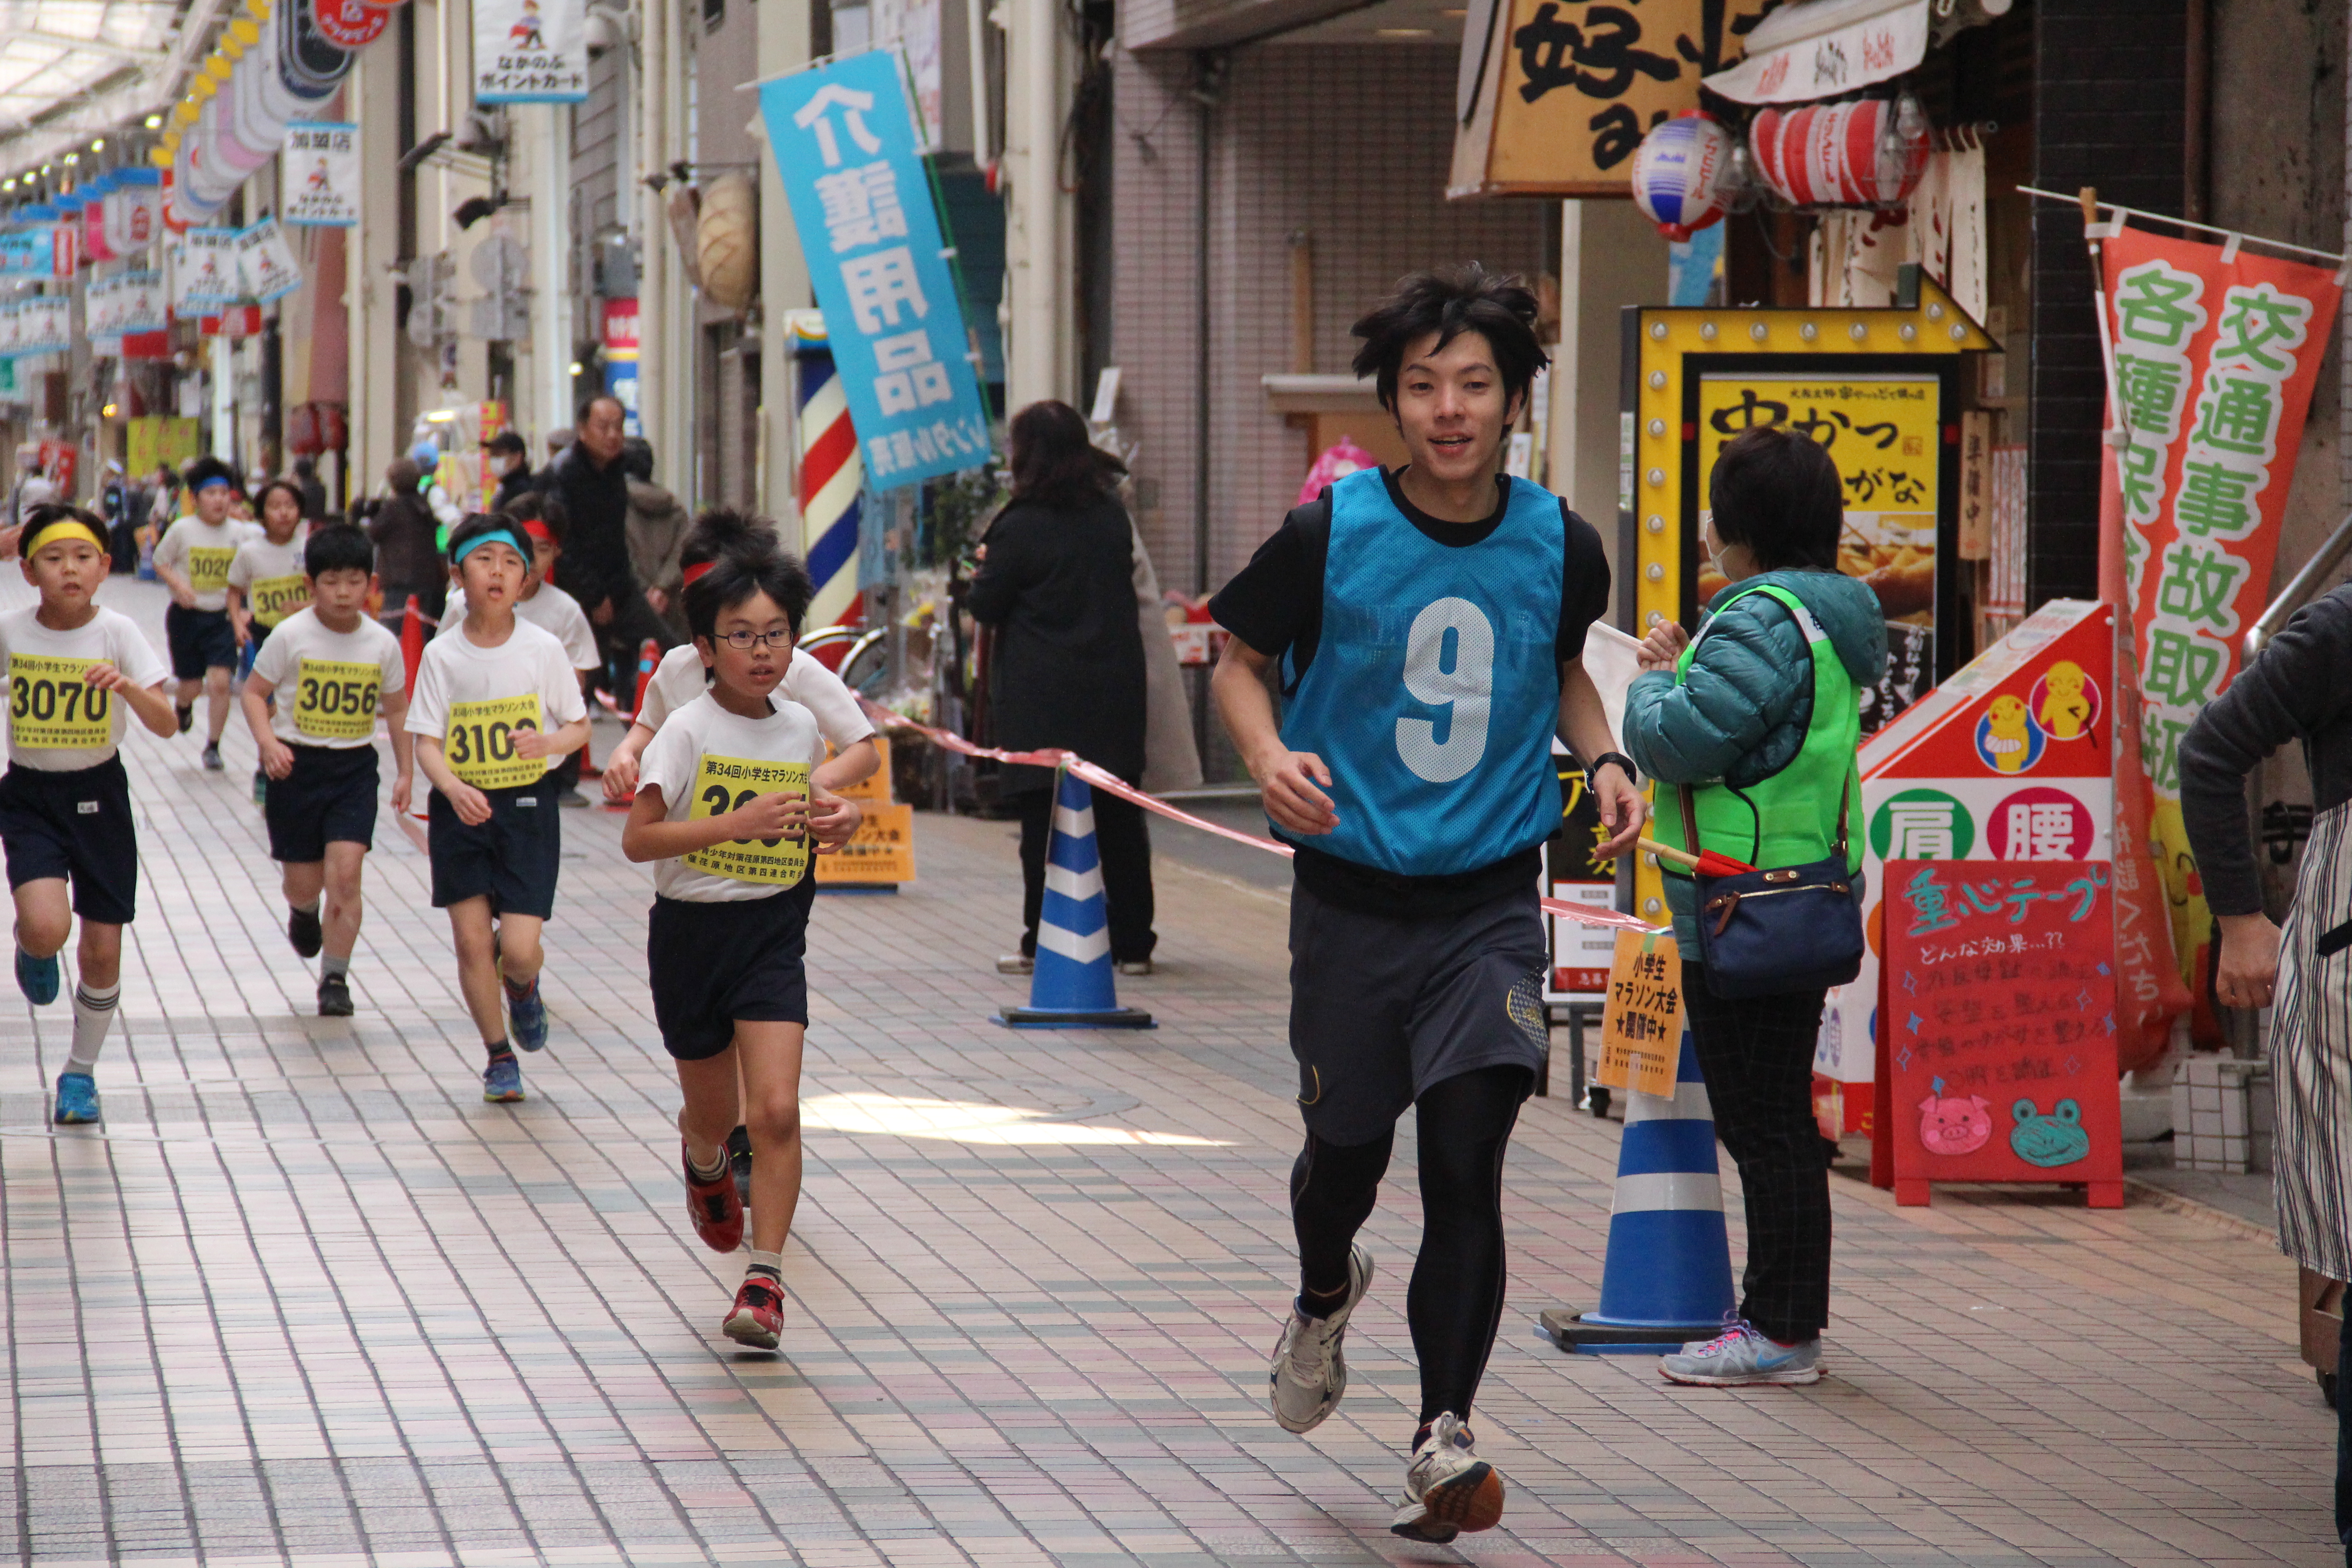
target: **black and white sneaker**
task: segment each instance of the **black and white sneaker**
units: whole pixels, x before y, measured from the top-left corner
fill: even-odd
[[[324,1017],[349,1017],[353,1016],[354,1007],[346,978],[341,975],[329,975],[321,979],[318,987],[318,1016]]]
[[[1367,1291],[1374,1270],[1371,1257],[1360,1242],[1351,1245],[1347,1294],[1334,1311],[1319,1319],[1305,1313],[1295,1300],[1273,1358],[1269,1379],[1270,1405],[1279,1425],[1295,1434],[1307,1433],[1327,1418],[1344,1395],[1348,1376],[1343,1350],[1344,1334],[1349,1316]]]
[[[207,742],[204,749],[201,759],[203,767],[207,771],[220,772],[224,770],[225,765],[220,753],[217,742]]]
[[[1471,1432],[1454,1413],[1441,1413],[1416,1447],[1407,1473],[1403,1505],[1391,1522],[1391,1532],[1406,1539],[1438,1544],[1449,1543],[1460,1533],[1494,1529],[1502,1516],[1505,1487],[1499,1473],[1475,1457]]]

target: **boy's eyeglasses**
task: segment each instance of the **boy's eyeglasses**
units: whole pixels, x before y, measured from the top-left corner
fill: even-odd
[[[749,651],[760,646],[773,649],[790,648],[793,634],[788,629],[761,633],[738,628],[716,638],[739,651]]]

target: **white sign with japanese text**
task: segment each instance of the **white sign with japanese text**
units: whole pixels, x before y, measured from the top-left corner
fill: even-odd
[[[354,226],[360,216],[360,131],[357,124],[319,121],[289,126],[282,166],[282,219],[286,224],[305,226]]]
[[[480,103],[583,101],[588,94],[584,0],[474,0],[475,100]]]

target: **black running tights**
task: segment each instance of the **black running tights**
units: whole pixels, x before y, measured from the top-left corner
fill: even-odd
[[[1423,1236],[1407,1294],[1407,1316],[1421,1373],[1423,1425],[1447,1410],[1466,1420],[1497,1331],[1504,1299],[1506,1254],[1500,1205],[1504,1154],[1521,1104],[1532,1087],[1532,1074],[1518,1066],[1494,1066],[1465,1073],[1433,1085],[1417,1100],[1419,1175],[1423,1215]],[[1302,1294],[1335,1304],[1347,1283],[1350,1243],[1372,1209],[1391,1152],[1392,1132],[1362,1145],[1324,1143],[1310,1132],[1293,1169],[1292,1190],[1294,1223],[1300,1254]]]

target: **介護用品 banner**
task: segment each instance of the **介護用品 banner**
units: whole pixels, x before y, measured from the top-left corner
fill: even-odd
[[[990,458],[989,435],[961,308],[897,54],[875,50],[762,84],[761,107],[870,483],[883,491],[978,466]]]

